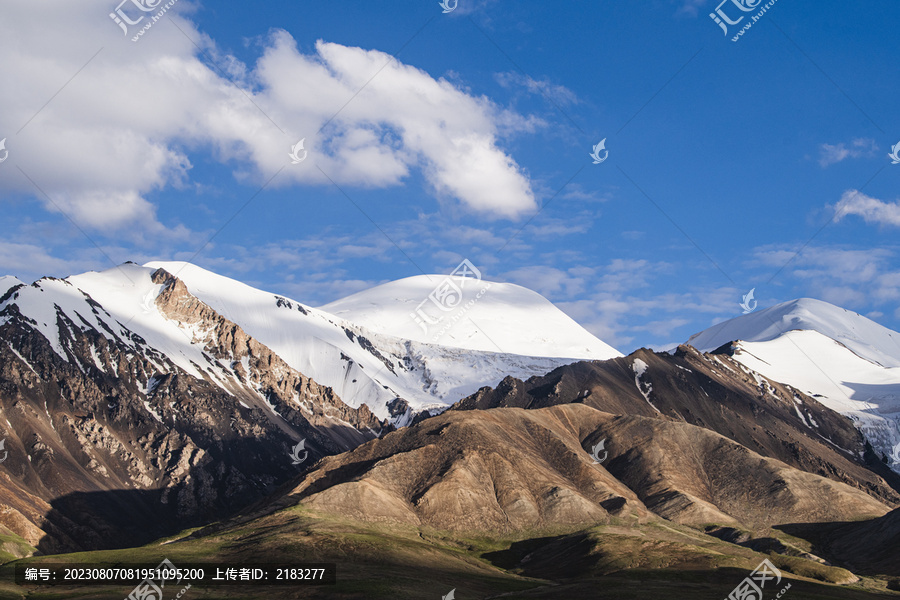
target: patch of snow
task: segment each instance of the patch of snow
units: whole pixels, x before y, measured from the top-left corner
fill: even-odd
[[[158,421],[163,424],[163,420],[154,408],[150,405],[149,401],[145,400],[144,399],[143,403],[144,408]]]
[[[797,415],[809,429],[811,426],[804,415],[801,411],[799,405],[798,407],[798,403],[795,402],[793,406],[795,411]]]
[[[105,372],[105,367],[102,362],[100,357],[94,345],[90,345],[90,350],[93,361],[95,365],[100,371]]]
[[[635,383],[639,391],[651,407],[659,413],[662,412],[650,401],[650,394],[652,391],[652,384],[649,382],[644,383],[640,379],[646,372],[648,368],[647,363],[640,359],[634,359],[633,368],[635,375]],[[645,385],[646,391],[644,388]]]
[[[647,363],[640,359],[635,359],[633,365],[633,369],[637,377],[640,377],[647,371],[648,367]]]
[[[7,341],[7,344],[10,349],[16,356],[20,360],[36,375],[39,375],[36,371],[26,358],[22,355],[12,346],[11,342]]]
[[[284,417],[278,413],[275,406],[271,403],[267,397],[260,395],[263,401],[266,406],[273,414],[277,416],[284,421]]]

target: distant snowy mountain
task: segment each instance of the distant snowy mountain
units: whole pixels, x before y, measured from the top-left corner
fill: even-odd
[[[894,469],[900,471],[900,333],[886,328],[856,313],[819,300],[803,298],[735,318],[710,328],[691,337],[688,343],[702,351],[710,351],[734,341],[734,357],[748,368],[814,396],[825,405],[853,419],[879,454],[887,455]]]
[[[449,311],[437,325],[426,324],[437,343],[429,343],[409,313],[415,311],[416,294],[422,303],[435,286],[425,278],[411,278],[378,287],[324,307],[342,311],[339,315],[261,290],[183,262],[153,262],[146,265],[148,269],[164,268],[185,282],[190,292],[221,314],[242,326],[249,334],[273,350],[293,368],[332,388],[349,406],[358,407],[365,402],[378,417],[391,417],[399,426],[406,423],[414,411],[436,409],[452,403],[486,385],[494,385],[508,375],[525,379],[581,358],[604,359],[622,355],[587,332],[540,295],[519,286],[485,282],[462,283],[463,294],[456,311]],[[454,317],[458,317],[445,333],[441,333]],[[444,276],[431,276],[438,283]],[[476,296],[487,285],[490,289]],[[470,325],[472,317],[479,327]]]
[[[17,278],[12,276],[0,276],[0,297],[6,294],[7,291],[11,288],[20,285],[24,285],[24,283]]]
[[[885,367],[900,367],[900,334],[852,311],[816,299],[800,298],[729,320],[708,329],[691,337],[689,342],[699,349],[714,348],[728,341],[739,340],[761,342],[772,340],[791,330],[812,330],[841,343],[859,356]]]
[[[132,345],[147,348],[155,356],[164,356],[192,376],[202,379],[207,375],[224,386],[231,377],[218,368],[207,368],[201,345],[193,344],[190,334],[160,313],[154,302],[164,286],[153,281],[151,277],[153,270],[127,263],[101,273],[91,272],[62,279],[45,278],[26,286],[14,278],[5,277],[0,282],[8,290],[17,285],[22,285],[15,293],[14,303],[18,313],[30,320],[32,324],[50,343],[54,351],[65,361],[70,361],[64,343],[68,332],[59,317],[63,315],[73,322],[106,333],[108,337],[128,340]],[[154,361],[162,373],[167,368],[158,357]]]
[[[66,338],[59,316],[119,338],[126,337],[153,355],[161,375],[169,371],[166,359],[193,377],[210,380],[226,390],[238,383],[230,367],[210,363],[199,332],[160,313],[155,301],[163,288],[151,275],[161,268],[183,281],[189,293],[277,354],[288,366],[330,388],[353,409],[365,404],[380,418],[389,418],[397,425],[405,425],[415,412],[440,409],[488,385],[495,385],[507,375],[525,379],[579,359],[605,359],[622,355],[586,331],[540,295],[519,286],[481,281],[459,282],[460,296],[441,295],[442,308],[430,302],[418,311],[427,321],[419,324],[410,316],[436,287],[425,277],[415,277],[381,286],[329,305],[340,316],[242,283],[183,262],[153,262],[143,266],[129,263],[99,273],[91,272],[62,279],[44,278],[39,285],[26,285],[14,277],[0,277],[0,298],[10,289],[18,289],[16,305],[65,361],[69,358],[61,342]],[[434,276],[430,279],[441,282],[444,276]]]
[[[446,310],[428,297],[449,278],[439,275],[421,275],[383,284],[320,307],[324,311],[362,326],[373,332],[421,342],[466,349],[537,356],[590,359],[607,359],[622,356],[620,352],[595,337],[538,293],[514,284],[471,280],[454,276],[447,285],[452,295],[459,290],[459,307],[456,311]],[[429,321],[445,317],[433,326]],[[424,318],[415,319],[418,310]],[[453,325],[443,332],[446,323]]]
[[[0,525],[11,528],[43,551],[69,551],[144,543],[161,535],[238,510],[296,474],[299,466],[355,447],[382,434],[389,425],[365,407],[349,407],[333,391],[296,370],[244,330],[190,294],[184,283],[165,271],[125,263],[111,270],[60,279],[45,277],[29,285],[4,277],[0,297],[0,475]]]

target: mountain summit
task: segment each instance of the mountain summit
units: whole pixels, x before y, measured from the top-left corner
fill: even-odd
[[[4,469],[25,479],[6,477],[0,505],[9,507],[9,517],[0,521],[44,552],[138,543],[236,509],[262,495],[320,457],[345,451],[411,422],[418,413],[437,412],[462,397],[510,376],[530,378],[576,360],[565,356],[566,344],[572,344],[572,357],[595,350],[599,359],[616,352],[586,332],[536,293],[500,284],[477,299],[485,304],[472,314],[495,322],[486,324],[508,352],[426,343],[374,331],[352,321],[184,263],[124,264],[102,272],[91,272],[62,279],[44,278],[29,285],[13,277],[0,278],[0,411],[7,426],[2,429]],[[95,501],[116,490],[129,490],[111,504]],[[104,522],[105,531],[92,531],[92,522]],[[161,503],[168,512],[158,515],[152,507]],[[151,526],[160,515],[166,527]],[[309,453],[298,461],[297,447]]]
[[[859,356],[884,367],[900,367],[900,333],[891,330],[859,314],[823,301],[810,298],[799,298],[731,319],[691,336],[688,342],[700,351],[711,351],[730,341],[763,342],[773,340],[788,332],[798,330],[815,331],[840,343]]]
[[[383,284],[322,306],[322,310],[364,326],[371,331],[417,341],[466,349],[538,356],[603,360],[623,355],[618,351],[591,334],[540,294],[515,284],[470,280],[459,277],[450,278],[461,294],[461,304],[466,311],[443,336],[440,327],[428,328],[418,324],[412,316],[421,305],[426,315],[430,312],[442,316],[429,296],[449,278],[439,275],[420,275]],[[451,319],[454,315],[451,310],[447,312]]]
[[[705,352],[721,348],[745,366],[774,380],[788,384],[816,398],[824,405],[851,418],[864,433],[872,446],[895,470],[900,470],[900,333],[890,330],[859,314],[819,300],[802,298],[728,320],[691,337],[688,343]]]
[[[392,419],[398,425],[407,424],[413,412],[440,409],[486,385],[494,385],[507,376],[525,378],[543,373],[581,358],[604,359],[622,355],[590,334],[539,294],[515,285],[456,279],[440,299],[454,308],[446,312],[427,298],[447,276],[414,277],[379,286],[317,309],[183,262],[150,262],[146,269],[162,268],[178,276],[195,296],[223,315],[242,326],[250,335],[267,345],[295,369],[330,387],[353,408],[366,403],[377,416]],[[410,315],[424,301],[427,335]],[[460,291],[459,297],[452,297],[454,289]]]

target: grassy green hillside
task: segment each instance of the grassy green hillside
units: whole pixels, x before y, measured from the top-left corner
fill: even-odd
[[[157,563],[165,557],[177,565],[190,562],[225,561],[232,563],[269,562],[335,562],[338,569],[337,585],[313,587],[217,587],[195,583],[183,599],[248,599],[275,600],[291,598],[352,600],[387,599],[439,599],[453,589],[458,600],[481,598],[554,598],[641,599],[648,598],[721,600],[767,556],[675,524],[630,525],[618,523],[552,537],[505,539],[477,539],[401,526],[363,524],[294,507],[201,537],[192,531],[139,548],[28,558],[16,562],[32,564],[45,562],[114,563],[128,562]],[[773,555],[769,558],[785,573],[778,590],[771,582],[766,589],[767,599],[790,582],[787,599],[818,599],[900,598],[900,594],[887,591],[885,581],[864,578],[846,586],[829,583],[854,579],[847,571],[800,558]],[[131,590],[117,586],[68,588],[56,587],[23,588],[12,584],[12,562],[0,567],[0,600],[124,599]],[[181,588],[167,589],[163,600],[171,600]]]

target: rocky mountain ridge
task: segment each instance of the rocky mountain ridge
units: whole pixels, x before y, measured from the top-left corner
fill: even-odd
[[[767,378],[749,369],[728,355],[727,348],[716,354],[703,354],[686,344],[671,354],[639,350],[626,357],[605,361],[581,362],[561,367],[541,377],[534,377],[524,381],[508,378],[495,388],[485,388],[455,404],[450,411],[512,407],[531,409],[571,403],[583,404],[611,414],[640,416],[687,423],[716,432],[762,455],[776,459],[803,471],[818,474],[860,489],[893,506],[900,500],[900,478],[868,450],[864,437],[851,420],[831,410],[800,391]]]
[[[342,452],[378,435],[386,425],[365,407],[349,408],[329,389],[287,366],[270,350],[191,295],[180,280],[158,269],[149,281],[159,290],[151,305],[203,350],[190,373],[107,313],[95,300],[65,280],[48,280],[9,288],[0,306],[0,412],[7,455],[0,468],[2,480],[0,524],[44,552],[134,545],[187,525],[203,523],[233,511],[258,498],[323,455]],[[50,326],[24,314],[19,306],[35,301],[30,297],[61,292],[80,301],[77,308],[56,306],[52,319],[59,336],[49,340],[39,329]],[[292,465],[291,449],[303,439],[305,448],[303,465]]]

